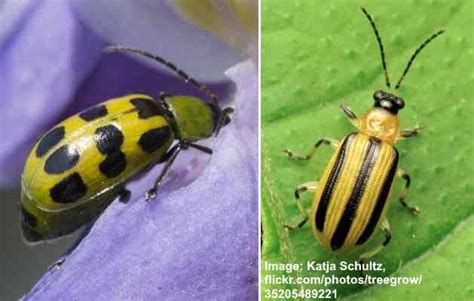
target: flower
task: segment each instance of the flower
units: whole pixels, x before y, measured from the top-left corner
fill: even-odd
[[[237,87],[232,105],[236,108],[234,119],[210,145],[215,151],[211,157],[189,151],[173,169],[170,178],[153,202],[145,203],[142,196],[159,172],[160,166],[126,187],[133,193],[129,204],[112,203],[73,250],[65,256],[66,261],[61,268],[48,271],[29,294],[24,296],[25,300],[77,299],[164,299],[175,300],[195,298],[216,299],[255,299],[257,295],[257,214],[258,210],[257,165],[257,69],[254,62],[246,61],[230,69],[227,73]],[[166,71],[159,71],[121,54],[103,54],[101,50],[106,44],[123,44],[160,53],[200,80],[219,81],[207,85],[223,99],[230,94],[231,83],[221,75],[224,68],[236,62],[238,57],[216,39],[179,19],[173,7],[164,8],[162,3],[149,6],[143,1],[120,2],[124,6],[105,5],[105,1],[87,1],[61,2],[44,1],[18,3],[18,20],[11,21],[11,30],[0,37],[0,65],[2,69],[0,97],[1,106],[0,117],[8,127],[2,125],[0,148],[0,185],[5,186],[18,185],[22,166],[27,153],[39,136],[58,121],[100,101],[132,92],[143,92],[157,96],[161,90],[171,94],[201,94]],[[163,27],[163,20],[176,22]]]

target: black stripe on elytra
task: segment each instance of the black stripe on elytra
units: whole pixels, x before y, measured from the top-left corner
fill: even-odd
[[[376,140],[369,138],[369,145],[366,151],[351,194],[347,202],[342,215],[339,221],[330,243],[332,250],[339,249],[343,244],[348,234],[356,214],[357,209],[372,171],[373,167],[377,161],[380,145]]]
[[[368,223],[363,232],[356,243],[358,245],[365,243],[369,238],[373,232],[378,222],[382,212],[388,196],[396,171],[397,171],[399,155],[397,149],[393,148],[394,157],[389,171],[385,179],[381,190],[376,202],[376,204],[373,210]]]
[[[145,98],[135,98],[130,100],[130,101],[136,108],[138,113],[138,117],[141,119],[146,119],[154,116],[163,115],[165,114],[164,109],[157,103],[152,100]]]
[[[50,195],[53,201],[57,203],[70,203],[74,202],[78,200],[82,197],[86,195],[87,191],[87,187],[84,183],[79,173],[75,172],[70,175],[58,183],[52,188],[50,190]]]
[[[162,126],[164,127],[156,128],[152,129],[142,134],[138,142],[143,151],[150,153],[160,148],[168,142],[171,137],[172,132],[169,126]]]
[[[331,198],[333,190],[336,184],[343,166],[347,149],[349,148],[357,133],[352,133],[347,136],[343,142],[340,150],[332,169],[328,179],[321,196],[317,210],[315,216],[315,223],[318,230],[322,232],[324,228],[324,224],[328,207],[329,207],[329,202]]]
[[[51,154],[46,160],[44,167],[44,171],[49,174],[60,174],[70,169],[75,166],[78,162],[80,157],[79,152],[75,148],[68,145],[63,145]]]
[[[53,129],[45,135],[43,137],[38,144],[37,148],[36,149],[36,156],[39,158],[43,156],[45,154],[54,146],[65,137],[65,129],[63,125],[59,127]]]
[[[86,110],[79,114],[79,117],[84,120],[87,121],[91,121],[107,115],[108,112],[106,106],[104,105],[98,105]]]

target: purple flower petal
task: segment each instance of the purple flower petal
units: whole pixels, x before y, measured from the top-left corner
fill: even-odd
[[[234,105],[236,109],[234,119],[214,141],[214,153],[208,165],[199,177],[189,185],[173,191],[162,190],[153,202],[147,203],[142,198],[125,205],[115,201],[98,220],[77,248],[69,255],[61,268],[47,273],[23,300],[257,300],[257,258],[258,254],[257,227],[258,198],[257,179],[257,144],[258,84],[256,67],[251,62],[244,62],[228,71],[228,76],[238,85]],[[148,187],[140,181],[134,184],[134,190],[144,190]]]
[[[33,0],[25,0],[20,2],[15,0],[5,0],[1,2],[0,13],[0,49],[5,45],[12,36],[20,30],[33,11],[38,2]]]
[[[224,81],[223,71],[240,61],[239,55],[231,48],[216,37],[193,26],[182,19],[168,1],[153,1],[145,0],[121,1],[97,0],[93,1],[73,0],[74,5],[81,19],[86,23],[102,37],[111,44],[119,44],[147,50],[157,53],[173,62],[179,62],[180,67],[202,81]],[[192,51],[187,46],[193,45]]]
[[[73,18],[69,5],[63,1],[45,1],[37,5],[31,13],[22,16],[29,19],[8,42],[8,45],[3,45],[0,55],[0,79],[1,86],[0,95],[0,119],[2,123],[0,130],[1,141],[0,146],[0,185],[17,184],[23,163],[32,141],[52,125],[51,121],[60,116],[74,94],[77,88],[94,66],[104,45],[102,41],[93,35]]]

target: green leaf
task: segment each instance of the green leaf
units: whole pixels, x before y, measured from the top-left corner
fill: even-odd
[[[292,194],[296,185],[318,179],[332,153],[332,149],[321,147],[311,161],[303,163],[288,160],[281,151],[286,148],[302,153],[307,152],[317,139],[324,137],[341,139],[354,129],[340,112],[339,104],[345,102],[360,116],[373,105],[372,95],[375,90],[384,89],[384,79],[377,44],[370,26],[359,7],[364,6],[374,18],[383,39],[391,82],[395,84],[413,52],[423,41],[440,28],[445,28],[446,32],[426,47],[415,61],[398,94],[405,99],[406,107],[399,114],[402,128],[409,128],[418,123],[424,125],[424,131],[417,137],[396,144],[401,156],[400,165],[413,178],[407,201],[419,205],[421,212],[416,218],[394,200],[387,215],[392,225],[393,239],[386,249],[375,257],[375,261],[383,263],[386,271],[380,275],[389,275],[426,253],[451,233],[458,224],[474,213],[472,174],[474,170],[473,136],[474,132],[473,66],[472,1],[390,1],[380,2],[356,1],[275,1],[262,1],[262,185],[263,263],[304,263],[309,260],[338,262],[342,260],[356,260],[361,252],[378,244],[384,239],[378,232],[363,249],[344,254],[330,252],[322,247],[313,237],[308,224],[298,231],[288,233],[282,225],[298,222],[298,211]],[[355,285],[337,285],[338,296],[349,296],[366,288]],[[324,288],[317,285],[267,285],[262,277],[262,295],[269,288]],[[292,276],[318,276],[324,272],[291,272]],[[285,274],[265,270],[263,265],[262,276]],[[394,196],[398,195],[402,181],[396,180]],[[312,195],[305,195],[304,202],[309,209]],[[458,255],[473,260],[472,252]],[[448,286],[439,290],[450,290]]]
[[[474,269],[474,262],[472,255],[467,257],[462,256],[472,254],[474,246],[474,218],[470,218],[456,228],[451,235],[438,246],[417,260],[413,261],[394,275],[396,277],[415,277],[423,275],[421,284],[394,288],[387,286],[376,286],[352,297],[348,298],[350,300],[409,300],[415,298],[425,300],[472,300],[474,296],[474,283],[472,273]]]

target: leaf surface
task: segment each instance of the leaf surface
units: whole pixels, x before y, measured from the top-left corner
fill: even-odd
[[[310,162],[290,162],[281,151],[288,148],[300,153],[308,151],[315,141],[323,137],[341,138],[355,130],[340,112],[339,103],[346,103],[360,116],[373,105],[372,92],[385,88],[379,52],[373,32],[359,7],[364,6],[374,18],[384,43],[391,82],[396,82],[412,53],[430,35],[441,28],[446,28],[446,33],[435,40],[417,57],[398,94],[406,101],[406,108],[399,113],[402,128],[409,128],[421,123],[425,128],[418,137],[397,143],[400,154],[400,166],[410,174],[413,182],[407,200],[419,206],[422,211],[416,218],[401,207],[397,200],[393,201],[387,215],[392,225],[393,239],[389,246],[373,259],[384,264],[386,272],[378,275],[389,275],[426,253],[451,233],[459,223],[471,216],[474,210],[472,174],[474,170],[473,133],[473,75],[472,24],[473,6],[471,1],[457,1],[446,2],[432,1],[373,2],[267,1],[262,2],[262,184],[263,262],[280,263],[304,263],[308,260],[339,262],[343,260],[356,260],[361,252],[382,242],[383,236],[377,232],[364,249],[342,254],[333,253],[323,248],[313,237],[308,225],[295,232],[288,233],[282,225],[298,222],[298,211],[292,195],[296,185],[318,179],[333,152],[329,147],[321,147]],[[365,288],[356,285],[337,285],[338,296],[349,296]],[[317,285],[267,285],[262,282],[262,290],[276,288],[324,288]],[[324,272],[303,271],[290,274],[294,276],[321,276]],[[392,201],[398,194],[403,181],[396,180]],[[308,194],[303,199],[308,210],[313,196]],[[262,269],[263,276],[282,274]],[[464,296],[464,291],[453,291],[453,297]],[[473,259],[472,252],[459,255]],[[436,249],[430,256],[437,256]]]

